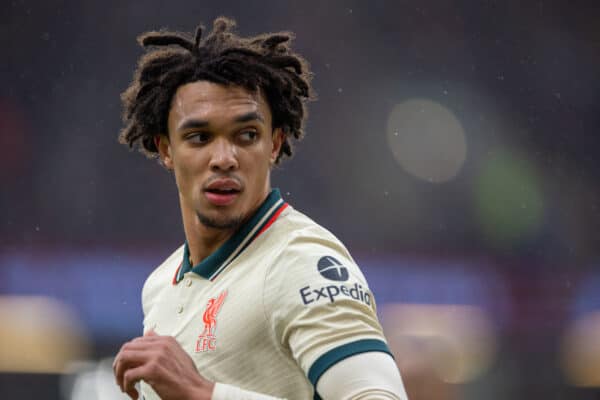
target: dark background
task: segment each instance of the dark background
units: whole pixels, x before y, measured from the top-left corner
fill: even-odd
[[[82,341],[79,353],[60,358],[65,366],[72,359],[98,360],[115,354],[123,341],[141,332],[140,290],[145,276],[184,240],[173,178],[157,164],[117,143],[120,121],[120,94],[128,85],[141,50],[134,39],[142,32],[162,27],[191,32],[200,21],[208,27],[219,14],[236,18],[241,35],[284,30],[296,32],[295,49],[310,60],[318,101],[310,104],[306,138],[296,146],[296,155],[275,170],[272,182],[292,205],[334,232],[349,247],[372,285],[388,336],[394,341],[394,321],[401,321],[398,335],[413,344],[411,355],[396,354],[411,399],[533,398],[594,399],[599,397],[600,373],[600,357],[596,337],[600,337],[600,275],[598,271],[600,236],[598,133],[600,126],[600,6],[597,2],[389,1],[135,2],[110,0],[94,2],[5,1],[0,7],[0,211],[0,300],[0,312],[5,324],[41,334],[51,328],[25,311],[16,322],[14,302],[54,298],[51,310],[68,315],[61,327]],[[408,329],[415,321],[395,311],[395,306],[431,305],[422,314],[432,321],[453,307],[462,307],[473,324],[463,335],[449,325],[435,332],[439,337],[485,337],[486,361],[472,361],[473,375],[450,382],[434,367],[441,353],[423,345],[423,334]],[[37,351],[7,327],[0,329],[0,398],[10,398],[34,387],[49,387],[45,399],[71,385],[59,368],[38,369],[18,364],[7,348]],[[448,121],[456,122],[458,136],[447,134]],[[392,117],[394,110],[405,110],[400,122]],[[405,166],[409,157],[418,171]]]

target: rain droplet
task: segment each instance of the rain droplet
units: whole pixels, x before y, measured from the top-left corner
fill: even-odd
[[[343,89],[341,88],[339,88],[337,89],[338,93],[342,93],[343,91]]]
[[[36,232],[39,232],[40,231],[40,227],[38,226],[36,226],[35,229]]]

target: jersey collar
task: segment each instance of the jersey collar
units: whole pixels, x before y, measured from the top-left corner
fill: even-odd
[[[182,280],[185,273],[191,271],[209,280],[214,280],[218,274],[222,272],[252,241],[266,230],[277,218],[282,211],[286,208],[288,204],[284,202],[278,189],[273,189],[262,204],[250,219],[244,224],[223,244],[213,253],[198,264],[194,266],[190,265],[189,249],[187,241],[185,242],[183,258],[182,262],[175,275],[174,284]]]

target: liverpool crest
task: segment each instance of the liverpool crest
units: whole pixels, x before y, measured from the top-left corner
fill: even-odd
[[[195,353],[211,351],[216,350],[217,340],[215,335],[215,331],[217,322],[216,317],[227,295],[227,291],[225,289],[218,297],[209,299],[203,315],[203,319],[204,327],[203,331],[199,336],[196,344]]]

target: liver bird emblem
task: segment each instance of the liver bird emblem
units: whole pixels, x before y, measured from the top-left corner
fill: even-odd
[[[227,291],[225,290],[216,298],[212,298],[208,301],[206,310],[203,315],[204,330],[201,336],[213,336],[216,325],[216,317],[227,295]]]

